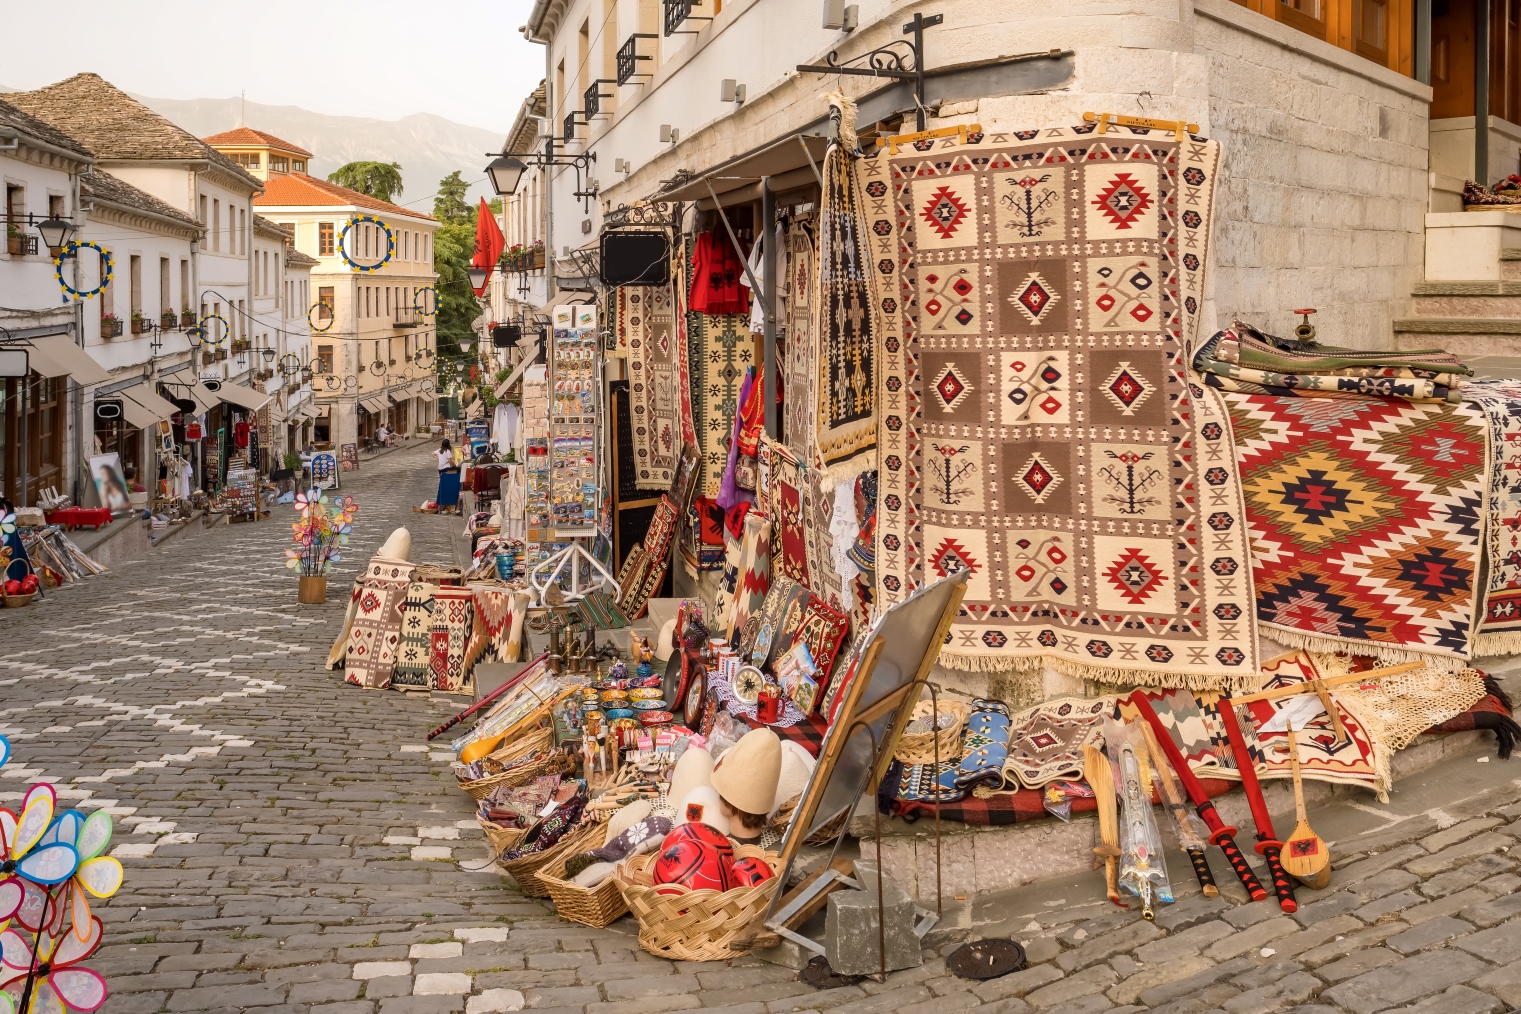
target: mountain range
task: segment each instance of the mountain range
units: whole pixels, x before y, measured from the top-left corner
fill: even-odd
[[[167,99],[134,94],[134,98],[200,138],[234,128],[241,123],[292,142],[314,153],[308,171],[323,178],[348,161],[369,160],[400,163],[405,188],[395,202],[430,214],[438,181],[457,169],[471,185],[469,200],[495,197],[481,170],[490,158],[483,153],[500,150],[506,133],[460,124],[432,114],[420,113],[393,120],[323,114],[295,106],[268,105],[232,98]],[[0,92],[14,90],[0,85]]]

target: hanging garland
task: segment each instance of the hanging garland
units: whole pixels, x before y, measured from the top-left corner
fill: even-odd
[[[436,311],[436,293],[433,287],[429,286],[420,289],[415,292],[412,302],[412,308],[414,312],[426,317],[434,316]],[[434,304],[434,309],[423,309],[418,306],[418,300],[424,292],[430,295],[429,303]]]
[[[370,215],[352,217],[345,225],[339,237],[338,248],[339,255],[348,266],[362,273],[376,271],[385,265],[393,256],[395,249],[394,235],[387,224],[377,217]],[[377,263],[370,265],[360,265],[352,259],[346,249],[346,238],[352,228],[360,223],[373,223],[385,232],[387,243],[384,257]]]
[[[53,260],[56,281],[64,292],[63,302],[68,302],[71,295],[79,300],[91,298],[101,293],[111,282],[114,271],[114,260],[108,250],[93,241],[75,241],[71,240]],[[77,254],[81,248],[89,248],[95,250],[99,256],[101,267],[101,281],[95,288],[88,290],[79,290],[72,287],[65,281],[62,268],[64,260]]]
[[[330,313],[325,327],[318,327],[316,323],[312,321],[312,313],[320,308],[326,307],[325,303],[319,301],[311,306],[308,311],[307,316],[309,327],[313,334],[321,334],[325,333],[332,328],[336,320],[336,315]]]
[[[220,314],[212,313],[202,317],[198,326],[202,333],[202,344],[220,347],[226,340],[230,331],[230,327],[227,321]],[[211,331],[205,326],[209,320],[221,321],[222,327],[221,334],[213,341],[210,336]]]

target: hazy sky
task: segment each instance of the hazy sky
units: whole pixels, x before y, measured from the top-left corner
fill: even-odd
[[[11,40],[0,63],[0,85],[29,90],[87,70],[96,72],[127,92],[166,98],[222,98],[245,91],[250,102],[297,105],[322,113],[395,119],[412,113],[430,112],[464,124],[505,132],[511,125],[521,102],[543,77],[544,49],[525,41],[517,29],[526,21],[533,0],[261,0],[258,4],[205,0],[76,0],[68,10],[70,29],[60,34],[59,10],[50,3],[7,1],[4,34]]]

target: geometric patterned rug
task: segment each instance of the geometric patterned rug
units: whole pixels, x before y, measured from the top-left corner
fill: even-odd
[[[402,625],[401,611],[414,567],[411,563],[377,556],[372,559],[359,585],[357,605],[345,650],[345,681],[370,689],[385,689],[389,687]]]
[[[668,286],[624,286],[617,289],[618,334],[620,346],[626,343],[629,378],[631,434],[634,457],[635,487],[642,489],[669,489],[681,444],[681,402],[678,396],[680,372],[677,362],[672,289]]]
[[[1197,330],[1220,145],[1214,141],[1124,129],[1101,135],[1086,125],[919,141],[857,161],[873,290],[873,330],[881,350],[880,501],[876,534],[877,591],[883,608],[953,570],[970,571],[966,597],[939,658],[949,668],[1037,674],[1043,666],[1106,682],[1226,689],[1257,669],[1244,517],[1220,395],[1189,382],[1183,352]]]
[[[1298,398],[1229,393],[1229,404],[1253,548],[1252,569],[1258,619],[1269,637],[1294,647],[1371,656],[1387,662],[1424,661],[1454,669],[1470,657],[1480,602],[1475,592],[1489,520],[1481,510],[1486,484],[1486,421],[1476,405],[1426,404],[1371,397]]]
[[[1488,509],[1487,580],[1479,627],[1473,649],[1474,656],[1521,652],[1521,381],[1471,381],[1462,388],[1463,397],[1483,409],[1490,432],[1491,460],[1486,500]]]

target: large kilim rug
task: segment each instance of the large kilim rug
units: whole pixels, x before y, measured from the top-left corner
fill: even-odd
[[[882,466],[876,549],[878,588],[885,607],[928,581],[962,568],[972,572],[967,597],[939,660],[953,669],[1033,671],[1045,666],[1110,682],[1225,688],[1257,667],[1246,534],[1224,407],[1216,393],[1186,382],[1184,346],[1197,331],[1219,147],[1215,142],[1132,130],[1097,136],[1089,126],[918,141],[857,163],[870,247],[875,322],[883,349],[879,449]]]
[[[362,579],[345,653],[345,680],[349,683],[371,689],[389,688],[402,626],[402,608],[414,567],[410,562],[373,557]]]
[[[803,466],[789,449],[763,435],[761,442],[770,455],[767,474],[768,501],[775,524],[774,565],[778,573],[795,581],[824,598],[835,608],[850,608],[850,602],[842,603],[842,582],[830,552],[832,539],[829,527],[833,511],[833,496],[823,491],[823,475],[820,470]]]
[[[816,267],[811,218],[794,218],[788,224],[785,243],[786,265],[783,296],[785,300],[785,351],[782,381],[783,406],[782,437],[787,446],[803,461],[813,461],[812,406],[814,402],[813,339],[813,308],[815,299]]]
[[[1486,480],[1486,422],[1476,405],[1418,404],[1401,400],[1350,397],[1305,399],[1234,393],[1227,395],[1247,503],[1257,615],[1270,637],[1289,645],[1319,651],[1348,651],[1392,662],[1419,660],[1455,667],[1468,658],[1479,607],[1475,591],[1488,522],[1482,510]]]
[[[678,363],[672,289],[668,286],[635,287],[625,286],[617,290],[619,345],[625,345],[630,378],[629,397],[636,488],[668,490],[674,477],[681,444],[681,404],[679,396],[681,370]]]
[[[1486,495],[1489,528],[1487,535],[1487,577],[1478,630],[1473,645],[1473,656],[1521,652],[1521,381],[1481,381],[1468,383],[1462,390],[1463,397],[1481,407],[1489,430],[1490,458]]]
[[[873,467],[877,433],[877,358],[879,350],[869,305],[867,238],[861,233],[865,216],[849,150],[855,147],[854,106],[840,95],[831,95],[829,104],[843,107],[839,140],[829,146],[824,159],[818,247],[819,258],[814,334],[815,441],[827,488]]]
[[[747,315],[708,315],[689,312],[687,318],[694,417],[703,469],[698,489],[698,496],[717,498],[728,459],[728,440],[738,408],[740,388],[746,369],[756,362],[756,345]]]
[[[408,587],[402,607],[402,624],[392,676],[392,686],[425,691],[430,689],[431,632],[434,602],[439,586],[421,582],[412,582]]]

